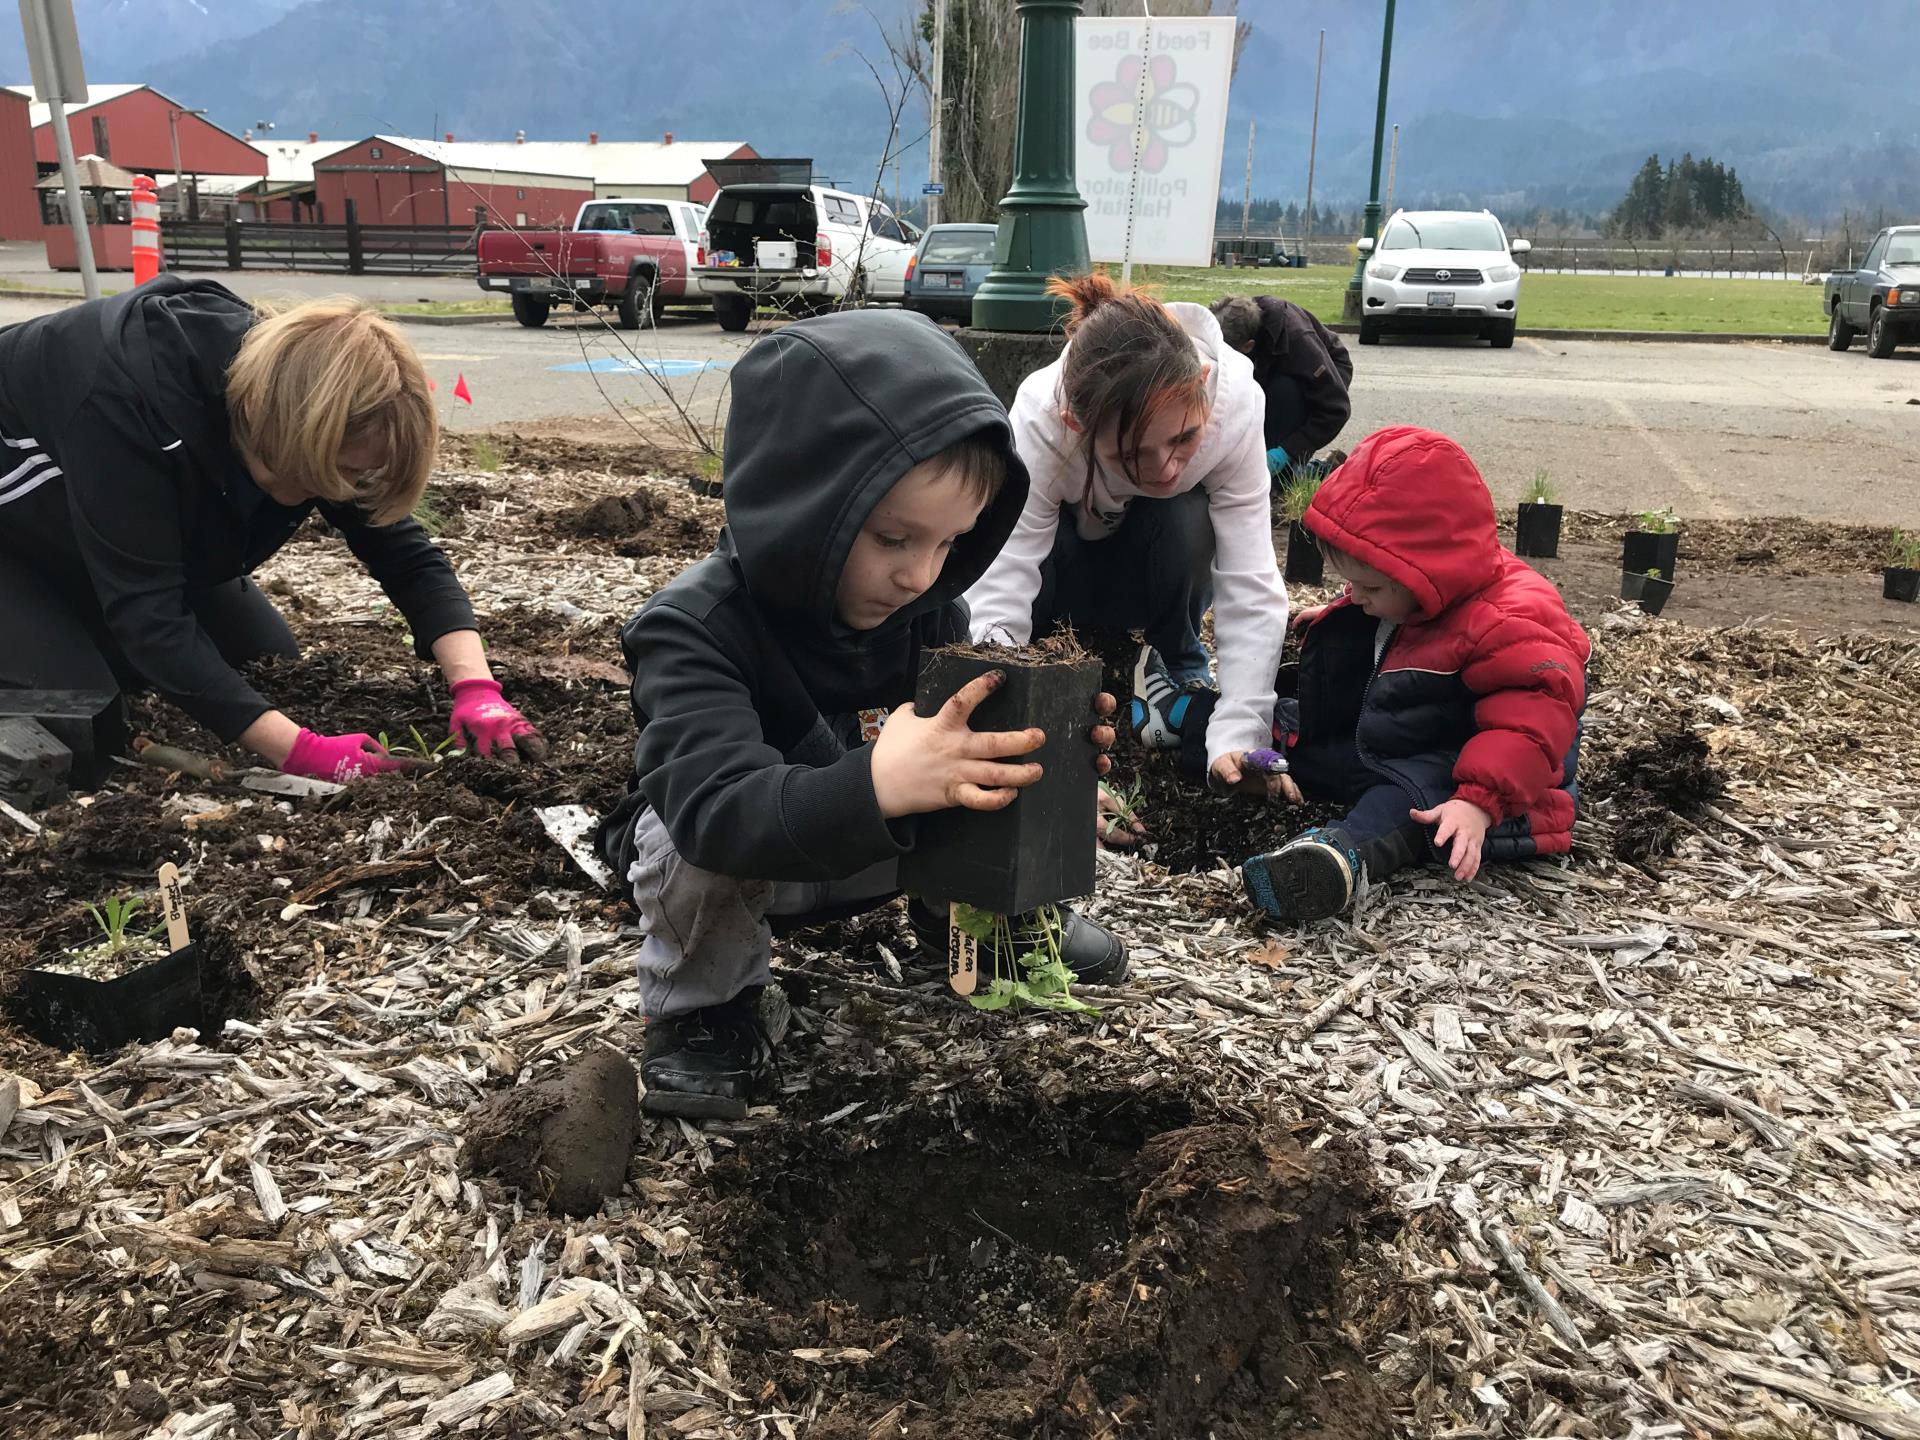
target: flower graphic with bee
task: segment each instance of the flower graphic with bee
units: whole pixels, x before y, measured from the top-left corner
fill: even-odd
[[[1110,166],[1116,171],[1130,170],[1134,162],[1135,107],[1144,99],[1143,148],[1138,158],[1141,171],[1156,175],[1167,166],[1170,148],[1188,145],[1196,139],[1199,92],[1193,84],[1177,81],[1175,60],[1168,56],[1156,57],[1148,64],[1143,92],[1140,56],[1131,56],[1119,61],[1114,79],[1096,84],[1092,89],[1087,138],[1095,144],[1107,146]]]

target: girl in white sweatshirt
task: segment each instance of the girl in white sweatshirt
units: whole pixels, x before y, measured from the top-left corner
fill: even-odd
[[[1204,685],[1212,678],[1199,627],[1213,605],[1220,697],[1206,721],[1204,756],[1212,784],[1267,796],[1284,793],[1284,777],[1246,764],[1247,751],[1271,750],[1276,670],[1285,635],[1288,603],[1273,551],[1269,475],[1263,433],[1265,403],[1248,359],[1225,344],[1216,318],[1199,304],[1167,304],[1096,274],[1054,280],[1048,289],[1072,302],[1067,345],[1059,360],[1024,380],[1012,409],[1015,443],[1032,479],[1022,517],[995,562],[966,595],[975,641],[1021,645],[1059,623],[1144,630],[1179,685]]]

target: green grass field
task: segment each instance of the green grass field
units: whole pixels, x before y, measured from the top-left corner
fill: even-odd
[[[1751,334],[1823,334],[1826,328],[1818,288],[1777,281],[1535,273],[1522,281],[1518,321],[1523,328],[1717,332]],[[1152,284],[1163,299],[1209,302],[1225,294],[1273,294],[1296,301],[1326,322],[1338,321],[1351,270],[1347,267],[1315,266],[1304,269],[1218,269],[1135,267],[1135,281]]]

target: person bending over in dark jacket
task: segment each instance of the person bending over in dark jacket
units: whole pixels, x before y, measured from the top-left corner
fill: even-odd
[[[437,661],[452,690],[452,733],[482,753],[543,753],[543,742],[492,679],[468,598],[441,552],[410,517],[434,464],[437,430],[427,378],[416,354],[391,324],[355,300],[311,301],[272,315],[209,281],[164,276],[124,293],[0,331],[0,614],[0,689],[95,692],[105,707],[93,716],[44,722],[75,754],[79,777],[96,780],[125,737],[124,691],[151,687],[228,743],[235,741],[288,773],[339,780],[400,765],[366,734],[317,735],[269,704],[234,668],[264,655],[298,655],[297,643],[278,611],[249,578],[316,510],[337,529],[407,619],[420,657]]]
[[[1211,306],[1228,344],[1251,357],[1255,378],[1266,396],[1265,437],[1270,472],[1277,477],[1295,462],[1305,462],[1336,438],[1351,416],[1352,363],[1342,340],[1299,304],[1274,296],[1220,298]]]
[[[1308,798],[1352,807],[1344,819],[1243,863],[1248,897],[1275,918],[1305,922],[1344,911],[1363,873],[1373,883],[1427,858],[1445,858],[1459,882],[1472,881],[1483,862],[1568,852],[1578,799],[1576,774],[1589,642],[1552,584],[1499,544],[1491,496],[1475,465],[1455,442],[1428,430],[1395,426],[1369,436],[1323,484],[1303,519],[1349,587],[1344,597],[1297,620],[1305,629],[1295,700],[1282,699],[1274,727],[1293,778]]]
[[[1018,759],[1044,742],[1040,732],[975,733],[966,719],[999,678],[976,679],[935,715],[919,716],[911,705],[923,650],[968,638],[963,592],[983,574],[1018,521],[1029,487],[1006,413],[958,344],[922,315],[867,309],[800,321],[758,340],[734,369],[727,431],[726,526],[713,553],[661,589],[622,630],[638,733],[631,794],[600,828],[600,851],[627,883],[647,934],[637,963],[647,1023],[641,1067],[649,1112],[706,1117],[744,1116],[770,1061],[754,1007],[770,976],[770,915],[791,926],[877,907],[898,895],[897,859],[914,844],[916,816],[952,807],[1002,809],[1039,771]],[[1126,949],[1100,926],[1064,909],[1063,963],[1086,983],[1117,983],[1127,973]],[[914,901],[908,913],[922,948],[944,955],[946,920]],[[1105,722],[1093,726],[1094,744],[1109,747],[1114,732]]]

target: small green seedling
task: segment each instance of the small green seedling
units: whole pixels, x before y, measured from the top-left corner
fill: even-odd
[[[977,1009],[992,1011],[1032,1007],[1082,1013],[1098,1013],[1098,1008],[1075,998],[1069,990],[1076,975],[1064,965],[1061,952],[1062,921],[1057,907],[1043,906],[1032,921],[1021,924],[1018,934],[1008,917],[958,904],[954,908],[954,924],[967,936],[990,950],[994,958],[994,974],[986,995],[969,995],[969,1002]],[[1013,956],[1012,974],[1003,973],[1001,956]]]
[[[1284,514],[1289,521],[1297,523],[1302,520],[1325,478],[1323,471],[1318,466],[1294,467],[1288,471],[1281,484],[1281,499]]]
[[[498,472],[504,462],[504,453],[496,442],[484,435],[475,435],[468,440],[468,450],[469,462],[475,470],[486,473]]]
[[[1674,532],[1678,527],[1678,520],[1675,512],[1671,506],[1658,510],[1649,510],[1638,513],[1636,524],[1636,529],[1644,533],[1662,534]]]
[[[1920,569],[1920,537],[1910,537],[1902,530],[1895,530],[1892,534],[1889,549],[1889,565],[1894,568],[1909,569]]]
[[[104,937],[93,951],[106,958],[116,958],[141,945],[159,931],[157,926],[142,932],[132,932],[132,922],[145,903],[139,898],[110,897],[100,906],[89,904],[85,907]]]
[[[1662,571],[1657,567],[1647,569],[1644,573],[1646,578],[1657,581],[1662,579]]]
[[[1548,472],[1543,468],[1537,470],[1533,478],[1523,492],[1520,503],[1534,505],[1550,505],[1555,503],[1555,492],[1550,482]]]
[[[383,748],[393,755],[412,756],[436,761],[465,754],[464,750],[456,747],[455,739],[451,734],[435,744],[429,742],[416,726],[409,726],[407,740],[391,740],[386,732],[381,732],[378,738]]]
[[[1100,785],[1100,792],[1112,808],[1111,815],[1115,821],[1130,828],[1137,823],[1145,804],[1144,785],[1142,779],[1137,778],[1123,790],[1103,781]]]
[[[432,494],[423,492],[412,513],[412,517],[429,536],[438,536],[445,532],[449,523],[449,516]]]
[[[697,462],[697,467],[702,478],[709,480],[719,479],[722,473],[723,457],[717,453],[708,453],[700,456]]]

